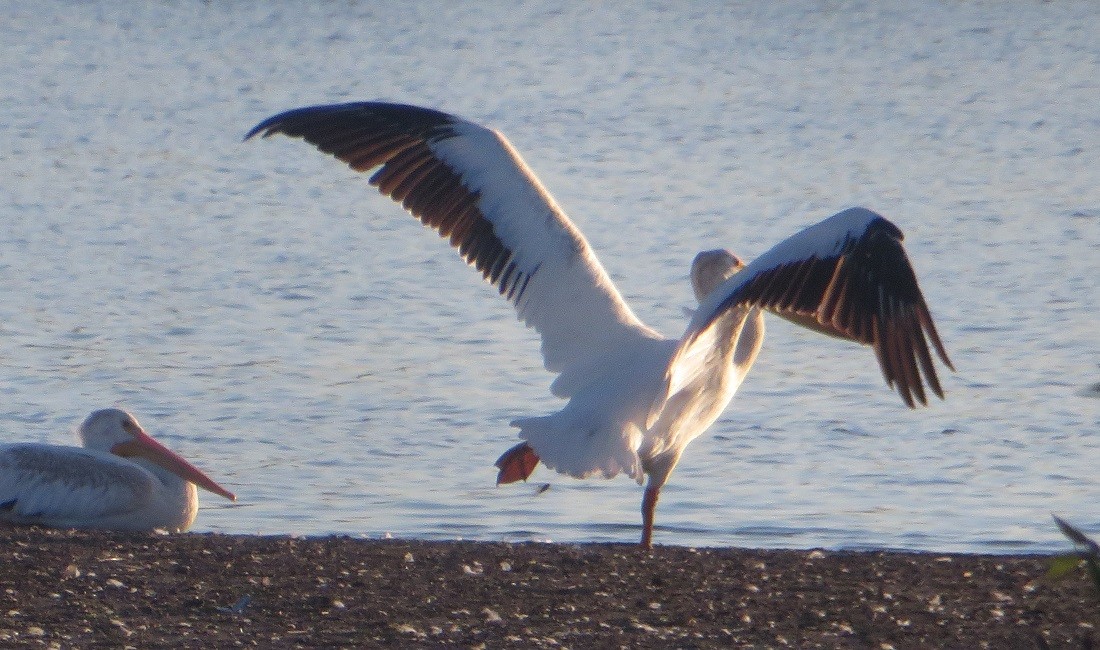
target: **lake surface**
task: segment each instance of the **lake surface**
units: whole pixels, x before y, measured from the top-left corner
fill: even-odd
[[[330,534],[497,540],[636,541],[641,489],[629,479],[577,481],[539,468],[529,484],[495,488],[493,460],[516,441],[512,418],[557,410],[533,331],[440,241],[350,171],[297,140],[240,141],[247,129],[274,112],[309,104],[380,98],[439,107],[504,131],[587,237],[639,317],[667,335],[680,335],[691,298],[686,269],[696,251],[723,246],[751,259],[791,233],[853,204],[874,208],[898,224],[958,373],[942,376],[948,399],[912,412],[884,384],[871,352],[771,320],[762,356],[723,418],[687,449],[657,508],[657,543],[699,546],[889,548],[984,552],[1044,551],[1069,548],[1049,517],[1053,512],[1090,531],[1100,530],[1100,47],[1097,3],[737,3],[723,7],[640,2],[628,9],[542,2],[446,4],[382,2],[187,2],[161,6],[91,2],[4,3],[0,9],[0,365],[0,412],[4,439],[70,443],[74,427],[92,409],[114,404],[132,410],[149,430],[240,495],[234,506],[206,494],[195,530],[271,534]]]

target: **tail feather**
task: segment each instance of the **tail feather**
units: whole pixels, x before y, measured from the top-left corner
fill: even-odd
[[[586,478],[599,475],[609,479],[623,472],[641,483],[643,477],[637,452],[641,442],[641,432],[634,425],[628,425],[630,430],[624,431],[615,428],[595,426],[580,426],[576,419],[568,417],[567,410],[547,416],[517,419],[512,424],[520,429],[520,438],[524,439],[540,460],[549,468],[576,478]]]

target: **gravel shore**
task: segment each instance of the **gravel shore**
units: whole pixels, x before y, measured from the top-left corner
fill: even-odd
[[[455,542],[239,536],[215,534],[146,535],[4,527],[0,534],[6,557],[1,569],[0,647],[269,648],[324,647],[428,647],[719,648],[723,647],[962,648],[1094,648],[1100,623],[1100,599],[1081,574],[1054,582],[1044,578],[1050,557],[887,552],[811,551],[659,547],[647,552],[631,545]]]

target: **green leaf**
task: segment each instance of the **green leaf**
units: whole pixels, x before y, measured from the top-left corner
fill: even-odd
[[[1078,568],[1082,564],[1082,560],[1076,555],[1065,555],[1052,558],[1046,576],[1050,579],[1061,579]]]

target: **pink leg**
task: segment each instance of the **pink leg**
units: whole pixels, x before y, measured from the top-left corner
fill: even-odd
[[[660,488],[654,487],[647,487],[645,490],[642,505],[643,527],[643,532],[640,544],[644,548],[649,550],[652,546],[652,535],[655,509],[657,502]]]

